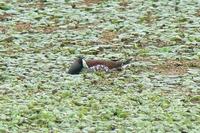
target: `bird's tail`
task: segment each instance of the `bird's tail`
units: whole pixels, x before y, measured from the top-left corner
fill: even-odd
[[[126,65],[130,63],[132,59],[129,59],[125,61],[122,63],[122,66]]]

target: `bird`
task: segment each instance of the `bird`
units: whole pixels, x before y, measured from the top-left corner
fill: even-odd
[[[108,72],[112,70],[118,70],[123,66],[129,63],[130,61],[130,59],[124,62],[120,61],[106,60],[102,60],[98,59],[98,60],[96,59],[86,60],[82,57],[78,57],[71,65],[68,71],[68,74],[78,74],[83,70],[81,69],[85,68],[91,71],[104,71]]]

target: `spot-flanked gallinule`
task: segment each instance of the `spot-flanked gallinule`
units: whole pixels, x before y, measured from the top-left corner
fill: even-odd
[[[128,64],[131,61],[129,60],[128,60],[124,62],[117,61],[107,60],[86,60],[82,57],[78,57],[73,63],[70,67],[68,73],[71,74],[79,74],[81,72],[83,68],[87,68],[87,69],[95,71],[102,70],[107,72],[111,70],[119,69],[124,65]]]

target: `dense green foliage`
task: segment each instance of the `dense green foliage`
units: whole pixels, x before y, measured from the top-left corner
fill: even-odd
[[[149,0],[49,0],[33,1],[29,0],[4,0],[0,2],[0,133],[20,133],[27,132],[32,133],[51,132],[55,133],[74,132],[98,132],[102,131],[125,132],[194,132],[198,133],[200,130],[200,59],[200,3],[196,0]],[[79,75],[68,75],[67,71],[71,63],[78,55],[84,55],[85,58],[114,59],[124,60],[132,58],[132,61],[127,68],[120,71],[108,73],[103,72],[89,73],[84,72]]]

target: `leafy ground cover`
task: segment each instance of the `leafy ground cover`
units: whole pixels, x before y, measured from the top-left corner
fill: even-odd
[[[183,0],[179,1],[165,0],[160,1],[156,0],[43,0],[39,1],[23,0],[4,0],[0,2],[0,133],[28,132],[31,133],[51,132],[55,133],[60,132],[151,132],[179,132],[183,133],[200,131],[200,60],[200,3],[196,0]],[[108,73],[101,72],[91,73],[84,73],[74,76],[67,74],[70,63],[79,55],[83,55],[87,58],[114,59],[124,60],[132,58],[132,61],[127,68],[121,71]]]

